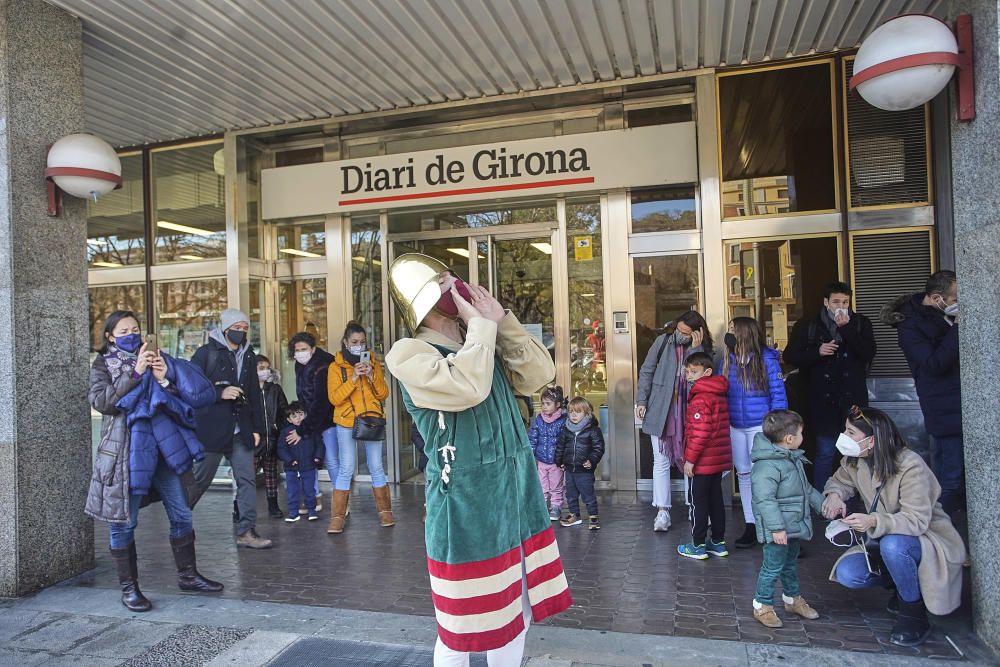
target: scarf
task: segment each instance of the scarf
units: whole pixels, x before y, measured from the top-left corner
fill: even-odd
[[[660,453],[668,457],[671,462],[678,466],[682,465],[684,448],[684,422],[686,415],[687,397],[688,391],[684,361],[686,351],[684,345],[675,345],[677,373],[673,395],[668,410],[664,431],[659,440],[659,447]]]
[[[590,424],[592,417],[587,415],[578,423],[574,423],[568,419],[565,423],[565,427],[572,433],[577,434],[585,430]]]
[[[563,415],[563,409],[557,409],[557,411],[551,415],[545,415],[543,412],[539,415],[543,421],[547,424],[551,424],[559,420]]]
[[[125,351],[111,344],[106,352],[103,356],[105,364],[114,383],[124,374],[129,374],[133,373],[137,362],[137,355]]]
[[[346,345],[342,344],[341,353],[345,361],[351,365],[355,365],[359,364],[361,360],[359,355],[355,355],[350,352]]]

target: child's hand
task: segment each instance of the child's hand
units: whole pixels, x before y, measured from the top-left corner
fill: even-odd
[[[293,460],[290,465],[291,465],[292,468],[298,468],[299,466],[299,461],[297,460]]]
[[[592,468],[592,465],[590,461],[588,461],[590,460],[586,461],[582,464],[584,468],[589,470],[590,469]]]
[[[694,474],[694,466],[693,462],[687,461],[689,462],[685,462],[683,469],[683,473],[686,477],[693,478]]]
[[[565,470],[565,465],[561,464],[560,463],[559,467],[561,470]]]
[[[323,462],[322,459],[318,458],[314,458],[313,460],[315,465],[320,466],[321,466]]]
[[[781,531],[776,531],[772,532],[772,537],[775,544],[782,545],[788,545],[788,539],[787,532],[784,530]]]

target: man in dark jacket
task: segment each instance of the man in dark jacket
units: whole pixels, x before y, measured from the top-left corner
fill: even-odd
[[[924,292],[899,299],[889,310],[886,322],[896,327],[899,343],[912,373],[924,418],[926,431],[932,438],[932,468],[942,488],[940,501],[944,510],[950,514],[959,509],[964,467],[963,439],[961,417],[961,389],[959,355],[957,279],[954,271],[942,270],[928,277]]]
[[[247,340],[249,317],[237,309],[227,309],[220,315],[220,328],[210,331],[209,342],[196,351],[191,361],[202,369],[216,389],[217,399],[215,404],[196,410],[197,434],[205,449],[205,459],[195,465],[194,473],[199,487],[199,498],[211,484],[223,457],[228,458],[237,486],[237,504],[239,516],[237,524],[237,545],[256,549],[272,547],[272,542],[259,536],[256,531],[256,475],[254,453],[265,430],[261,390],[258,382],[256,357]]]
[[[876,343],[871,321],[865,316],[851,310],[852,289],[846,283],[834,282],[827,285],[824,291],[823,309],[806,325],[798,327],[784,352],[784,359],[808,375],[809,424],[816,441],[816,448],[813,486],[821,492],[832,473],[837,452],[835,443],[839,434],[844,431],[846,414],[852,405],[868,406],[868,392],[866,382],[869,367],[876,354]]]

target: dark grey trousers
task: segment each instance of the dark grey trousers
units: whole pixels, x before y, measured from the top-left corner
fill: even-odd
[[[209,487],[223,458],[227,458],[237,485],[237,494],[236,499],[240,517],[237,527],[237,534],[241,535],[256,526],[256,479],[253,450],[245,445],[239,436],[234,436],[231,453],[228,457],[218,452],[205,452],[205,458],[194,465],[194,474],[197,485],[197,502]]]

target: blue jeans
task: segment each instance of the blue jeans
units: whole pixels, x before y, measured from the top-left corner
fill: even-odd
[[[773,605],[774,587],[777,580],[781,581],[783,595],[792,598],[800,596],[800,586],[797,571],[797,561],[800,550],[800,541],[795,538],[789,538],[787,546],[769,542],[763,545],[763,559],[756,586],[755,600],[764,605]]]
[[[919,538],[913,536],[894,534],[888,534],[879,539],[881,556],[888,574],[875,575],[869,572],[864,553],[856,553],[845,557],[837,566],[835,576],[837,581],[846,588],[856,589],[881,586],[887,586],[891,581],[895,584],[899,597],[906,602],[918,602],[921,598],[918,569],[922,554]]]
[[[932,467],[941,488],[940,502],[944,511],[950,515],[959,508],[964,468],[964,449],[963,436],[960,434],[948,436],[932,436]]]
[[[158,463],[152,479],[152,488],[158,492],[168,517],[170,526],[169,535],[174,539],[184,537],[193,531],[192,514],[181,479],[161,458]],[[134,532],[143,495],[133,493],[130,497],[130,515],[127,523],[110,523],[109,542],[112,549],[125,549],[134,542]]]
[[[314,489],[317,476],[317,470],[299,471],[290,468],[286,469],[286,486],[288,506],[287,517],[293,518],[298,516],[298,508],[304,504],[311,514],[315,513],[314,509],[315,505]]]
[[[357,444],[352,435],[352,429],[339,425],[335,427],[336,447],[326,438],[330,430],[324,432],[325,454],[325,464],[327,468],[335,490],[349,490],[356,466]],[[372,481],[373,488],[386,487],[387,481],[383,466],[382,455],[382,441],[363,441],[366,451],[366,461]]]
[[[837,436],[821,436],[817,435],[815,438],[816,449],[814,459],[814,480],[813,484],[814,488],[821,492],[823,491],[826,483],[833,473],[833,464],[837,453],[836,444]]]
[[[576,472],[567,470],[565,477],[565,498],[569,512],[576,515],[580,514],[579,499],[581,495],[590,516],[598,516],[598,506],[595,488],[595,472],[580,471]]]

